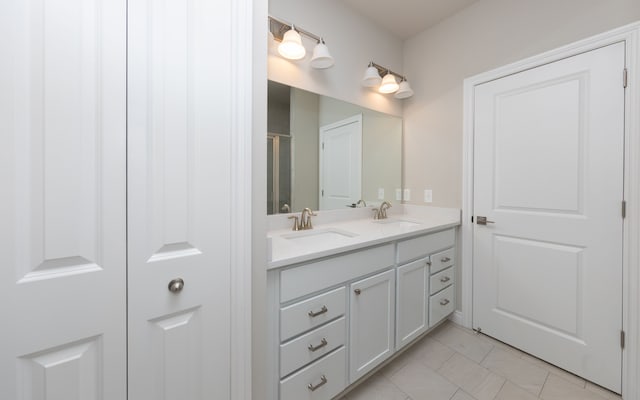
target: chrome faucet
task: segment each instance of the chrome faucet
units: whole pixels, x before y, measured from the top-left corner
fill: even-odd
[[[367,207],[367,205],[365,201],[361,199],[356,203],[356,208],[361,204],[364,206],[362,207]]]
[[[288,219],[294,219],[292,230],[295,231],[304,230],[308,230],[313,228],[311,218],[311,216],[317,216],[311,209],[307,207],[308,208],[304,208],[300,216],[294,215],[288,217]]]
[[[393,206],[387,201],[383,201],[379,208],[375,209],[373,209],[374,213],[374,219],[386,219],[387,215],[386,211]]]

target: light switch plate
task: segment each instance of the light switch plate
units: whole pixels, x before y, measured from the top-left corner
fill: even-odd
[[[431,189],[428,189],[424,190],[424,202],[427,203],[431,203],[433,200],[432,191]]]
[[[385,191],[384,188],[378,188],[378,199],[380,200],[384,200],[385,195]]]
[[[396,189],[395,192],[395,200],[397,201],[401,201],[402,199],[402,190],[400,189]]]
[[[410,201],[411,198],[410,189],[404,189],[404,201]]]

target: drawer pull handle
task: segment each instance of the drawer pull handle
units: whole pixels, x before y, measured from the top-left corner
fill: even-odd
[[[354,292],[356,295],[360,295],[361,293],[361,289],[355,289]]]
[[[321,310],[316,312],[312,311],[309,311],[308,314],[311,317],[315,317],[323,314],[328,312],[328,308],[326,306],[322,306]]]
[[[440,281],[441,283],[445,283],[449,281],[450,281],[450,277],[446,276],[445,276],[441,278]]]
[[[442,263],[446,263],[452,260],[448,257],[443,257],[441,260]]]
[[[444,299],[440,301],[440,305],[445,306],[451,302],[447,299]]]
[[[308,347],[309,350],[313,352],[314,352],[328,345],[328,340],[327,342],[326,338],[322,338],[321,342],[320,344],[315,346],[311,344]]]
[[[312,392],[316,390],[327,383],[328,381],[328,380],[325,375],[322,375],[320,379],[322,380],[317,384],[315,385],[311,383],[306,387]]]

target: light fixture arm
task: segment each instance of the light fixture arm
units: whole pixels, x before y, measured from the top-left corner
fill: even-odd
[[[386,67],[384,67],[372,61],[370,61],[369,66],[371,66],[375,67],[378,71],[379,75],[382,77],[387,74],[389,73],[395,76],[401,80],[399,81],[405,81],[407,80],[406,76],[400,74],[393,71]]]
[[[293,29],[298,32],[298,33],[316,41],[318,43],[325,43],[321,37],[301,28],[298,26],[284,21],[276,18],[272,16],[268,16],[270,24],[269,28],[274,37],[278,41],[282,41],[283,36],[286,31]]]

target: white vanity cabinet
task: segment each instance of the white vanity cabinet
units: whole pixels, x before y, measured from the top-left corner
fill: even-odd
[[[401,266],[397,268],[397,294],[396,317],[396,349],[399,349],[411,342],[423,333],[428,329],[428,305],[429,295],[428,291],[429,277],[429,258],[427,257]]]
[[[454,311],[453,258],[455,251],[455,229],[449,226],[440,230],[392,239],[342,253],[325,256],[268,270],[269,318],[268,352],[270,376],[267,399],[272,400],[330,400],[381,365],[403,347],[412,342]],[[435,259],[437,263],[435,269],[431,264]]]
[[[349,351],[350,357],[350,382],[354,382],[378,365],[392,354],[394,349],[395,301],[395,270],[389,270],[379,274],[350,284],[350,347]]]

